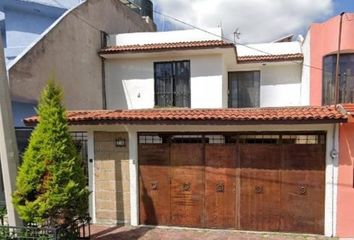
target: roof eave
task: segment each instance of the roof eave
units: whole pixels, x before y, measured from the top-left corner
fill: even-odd
[[[69,125],[280,125],[303,124],[321,124],[340,123],[344,123],[348,122],[348,117],[339,118],[331,119],[328,118],[324,119],[307,119],[269,120],[122,120],[110,119],[88,120],[69,120]],[[34,126],[38,123],[35,121],[24,121],[26,126]]]

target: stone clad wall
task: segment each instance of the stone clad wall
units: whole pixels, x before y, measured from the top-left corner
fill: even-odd
[[[129,166],[128,134],[124,132],[94,132],[95,158],[94,170],[95,192],[95,202],[96,222],[100,224],[130,224],[130,197]],[[126,141],[126,147],[116,147],[115,143],[117,138],[124,138]]]

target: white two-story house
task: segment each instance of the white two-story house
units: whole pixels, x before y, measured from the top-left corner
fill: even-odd
[[[220,29],[210,29],[206,32],[195,30],[149,33],[134,33],[111,35],[107,40],[107,47],[98,52],[104,60],[104,92],[107,110],[68,111],[68,118],[72,131],[84,131],[88,133],[89,172],[92,195],[92,213],[94,222],[107,224],[158,225],[211,228],[310,233],[335,235],[336,211],[336,184],[337,164],[334,151],[338,146],[338,124],[348,121],[345,109],[339,106],[309,106],[309,81],[302,78],[303,63],[302,42],[283,42],[247,45],[236,45],[225,40]],[[27,118],[26,124],[36,123],[37,118]]]

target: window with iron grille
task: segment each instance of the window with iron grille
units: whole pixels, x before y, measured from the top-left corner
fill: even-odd
[[[155,91],[155,105],[159,107],[190,107],[190,61],[175,61],[171,62],[156,62],[154,65]]]
[[[337,97],[338,103],[354,103],[354,53],[347,53],[345,54],[341,54],[339,60],[339,74],[338,99]],[[336,68],[337,56],[334,54],[323,57],[323,73],[322,96],[322,101],[323,105],[335,104],[335,88]]]
[[[260,71],[243,71],[241,72],[229,72],[228,76],[229,94],[229,107],[239,108],[256,107],[260,106]]]

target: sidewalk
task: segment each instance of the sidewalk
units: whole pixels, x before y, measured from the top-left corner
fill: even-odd
[[[114,227],[108,226],[92,225],[91,230],[91,239],[104,240],[134,240],[138,239],[145,240],[166,240],[164,239],[173,240],[219,240],[223,239],[232,240],[262,240],[266,239],[273,240],[321,240],[332,239],[321,236],[315,235],[292,234],[282,233],[247,232],[238,231],[232,230],[219,230],[197,229],[193,229],[169,227],[142,227],[120,226]]]

